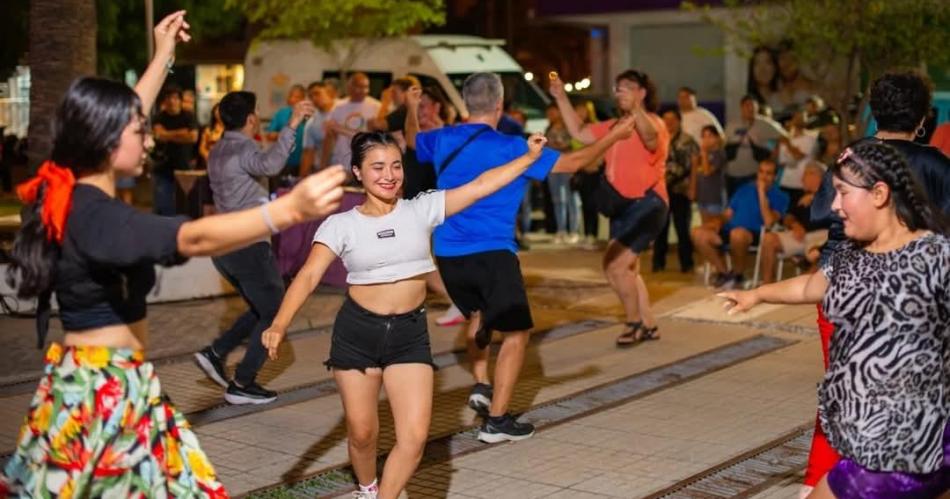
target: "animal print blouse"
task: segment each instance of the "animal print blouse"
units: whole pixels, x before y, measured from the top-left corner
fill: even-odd
[[[929,233],[894,251],[883,253],[870,253],[851,241],[844,241],[820,268],[830,283],[822,304],[826,314],[835,327],[830,346],[830,366],[819,389],[820,419],[831,445],[844,456],[871,470],[925,473],[939,469],[943,460],[943,436],[950,414],[950,237]]]

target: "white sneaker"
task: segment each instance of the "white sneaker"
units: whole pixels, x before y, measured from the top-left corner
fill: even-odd
[[[567,238],[567,243],[573,245],[575,245],[579,243],[581,239],[580,235],[577,233],[571,233]]]
[[[437,325],[445,327],[457,325],[465,322],[465,317],[453,303],[446,312],[435,321]]]
[[[362,491],[358,490],[352,492],[352,497],[355,499],[377,499],[377,491]]]
[[[558,232],[553,239],[553,243],[557,245],[560,245],[565,243],[566,241],[566,237],[564,233],[560,232]]]

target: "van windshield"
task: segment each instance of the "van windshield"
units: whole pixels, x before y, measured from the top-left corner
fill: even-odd
[[[503,82],[506,101],[511,100],[512,106],[522,111],[528,120],[537,119],[542,119],[546,117],[545,110],[549,101],[537,86],[525,80],[523,75],[518,72],[504,72],[498,73]],[[460,94],[465,80],[471,73],[453,73],[447,75]]]

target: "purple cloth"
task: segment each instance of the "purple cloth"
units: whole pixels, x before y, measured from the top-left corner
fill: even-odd
[[[950,423],[945,428],[943,436],[944,459],[942,467],[934,472],[919,474],[899,472],[882,472],[870,470],[847,458],[841,459],[827,475],[827,481],[837,499],[919,499],[936,498],[950,489]]]
[[[324,220],[320,219],[296,225],[281,232],[272,238],[273,246],[281,276],[287,278],[295,276],[305,262],[310,252],[314,235],[317,229]],[[338,257],[327,269],[321,282],[334,287],[346,287],[347,271]],[[337,212],[343,212],[349,210],[363,202],[366,194],[355,192],[345,192]]]

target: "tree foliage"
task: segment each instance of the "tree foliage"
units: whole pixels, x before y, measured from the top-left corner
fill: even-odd
[[[97,35],[98,63],[98,71],[100,75],[116,78],[121,78],[126,69],[143,70],[147,64],[147,50],[144,3],[142,0],[97,0],[97,14],[99,29]],[[241,33],[245,19],[238,11],[226,8],[225,0],[154,0],[154,19],[156,23],[169,13],[183,9],[187,11],[187,18],[191,27],[190,32],[194,38],[193,44]]]
[[[28,44],[28,24],[29,0],[2,0],[0,4],[0,19],[4,19],[3,28],[0,32],[0,81],[4,81],[11,76],[17,65],[22,64],[22,60]]]
[[[925,64],[944,65],[950,61],[950,2],[940,0],[725,0],[725,15],[707,6],[698,6],[692,2],[684,2],[684,8],[703,11],[705,19],[721,28],[740,51],[759,45],[773,45],[782,40],[790,40],[801,62],[814,69],[820,78],[845,65],[844,78],[836,81],[842,88],[827,88],[829,95],[838,95],[839,110],[844,110],[858,84],[860,73],[865,81],[870,81],[890,68],[899,67],[919,67]]]
[[[261,27],[256,39],[300,39],[309,40],[316,46],[326,49],[335,55],[345,71],[365,45],[359,41],[403,35],[416,28],[445,24],[444,0],[226,0],[227,6],[239,8],[247,17],[249,21]]]

